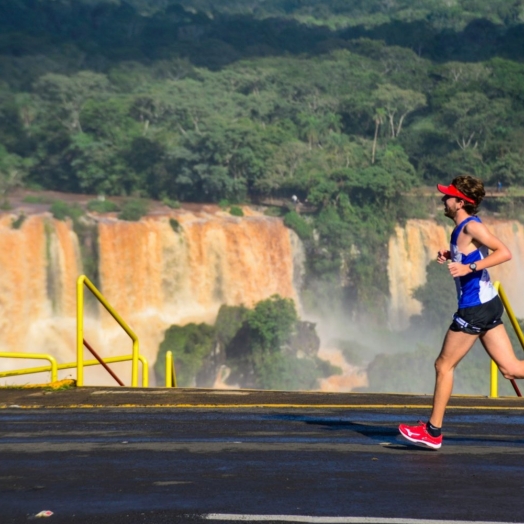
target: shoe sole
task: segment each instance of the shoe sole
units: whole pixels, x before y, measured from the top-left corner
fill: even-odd
[[[414,439],[406,435],[400,430],[399,431],[401,436],[407,440],[413,443],[423,447],[428,447],[432,449],[438,449],[440,448],[442,444],[434,444]]]

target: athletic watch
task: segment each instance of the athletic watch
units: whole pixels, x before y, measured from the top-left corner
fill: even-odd
[[[471,263],[470,262],[469,267],[471,270],[473,272],[477,271],[477,267],[476,263]]]

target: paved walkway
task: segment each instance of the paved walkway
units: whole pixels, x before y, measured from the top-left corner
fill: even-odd
[[[54,511],[49,523],[146,523],[151,524],[191,522],[290,522],[408,524],[463,522],[524,522],[524,401],[520,399],[493,400],[474,397],[454,397],[446,421],[444,444],[438,452],[414,447],[397,437],[398,422],[413,422],[428,415],[430,398],[426,396],[223,391],[110,388],[82,388],[66,391],[0,390],[0,523],[10,524],[25,522],[44,509]]]

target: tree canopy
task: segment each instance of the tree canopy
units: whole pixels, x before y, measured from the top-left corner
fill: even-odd
[[[302,223],[291,214],[285,222],[301,232],[308,252],[308,289],[314,289],[317,282],[333,283],[326,296],[384,305],[387,289],[384,265],[387,239],[395,223],[415,215],[405,196],[414,186],[445,181],[464,171],[481,176],[489,184],[503,183],[505,187],[524,184],[524,30],[524,1],[490,0],[425,1],[265,0],[213,2],[209,0],[13,0],[0,6],[0,191],[5,195],[18,185],[63,191],[153,198],[181,202],[255,202],[270,195],[287,199],[294,195],[314,206],[315,212]]]

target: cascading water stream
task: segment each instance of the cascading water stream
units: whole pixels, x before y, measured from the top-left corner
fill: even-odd
[[[204,206],[200,211],[176,210],[170,214],[144,217],[140,222],[126,222],[107,215],[92,218],[97,237],[96,247],[97,281],[104,295],[139,336],[142,352],[153,366],[165,331],[170,325],[205,322],[214,323],[220,304],[253,306],[257,302],[275,294],[294,299],[300,312],[298,296],[305,260],[302,244],[295,234],[284,226],[281,219],[269,217],[245,207],[245,216],[237,219],[213,206]],[[60,362],[75,361],[76,277],[84,272],[79,240],[70,222],[57,221],[47,214],[28,216],[18,229],[13,227],[14,214],[0,216],[0,351],[51,353]],[[448,242],[451,229],[429,220],[409,220],[404,227],[397,227],[389,243],[390,327],[400,330],[408,325],[410,316],[420,313],[420,303],[411,297],[412,290],[426,282],[426,266]],[[524,255],[524,226],[516,221],[486,220],[488,227],[507,244],[513,254],[513,260],[490,271],[492,278],[502,280],[518,317],[524,316],[524,273],[521,269]],[[85,338],[104,356],[124,355],[131,352],[130,340],[103,309],[89,303],[86,308]],[[325,381],[320,387],[329,390],[346,390],[365,384],[365,378],[358,369],[353,373],[343,365],[344,376]],[[95,384],[109,382],[100,368],[87,368],[86,383]],[[49,374],[7,380],[2,383],[46,382]],[[341,356],[334,349],[324,347],[321,356],[334,362]],[[130,369],[126,363],[113,366],[126,380]],[[19,368],[21,363],[1,360],[0,369]]]

